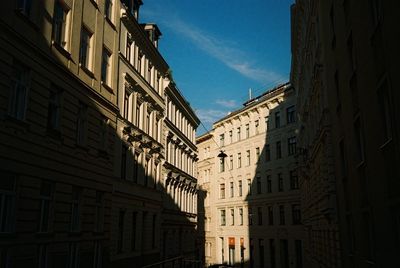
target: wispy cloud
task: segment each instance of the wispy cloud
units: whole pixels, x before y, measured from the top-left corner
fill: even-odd
[[[211,109],[197,109],[196,112],[197,115],[201,121],[205,124],[211,124],[215,122],[223,117],[227,115],[227,113],[226,111]]]
[[[280,81],[287,80],[284,76],[274,71],[256,66],[253,61],[249,61],[249,56],[243,51],[236,47],[233,42],[214,37],[213,35],[183,21],[179,16],[179,15],[168,12],[157,12],[157,10],[153,10],[146,13],[146,16],[154,18],[164,26],[169,28],[192,42],[197,47],[218,60],[230,68],[236,71],[242,75],[251,79],[265,84]]]
[[[215,103],[227,108],[233,108],[237,106],[237,104],[235,100],[223,100],[219,99],[221,100],[216,100]]]

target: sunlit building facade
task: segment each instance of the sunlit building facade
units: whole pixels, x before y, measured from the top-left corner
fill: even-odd
[[[175,224],[184,227],[182,233],[193,238],[196,227],[196,180],[193,176],[197,157],[194,138],[198,120],[180,92],[170,87],[173,83],[168,65],[158,51],[158,39],[161,33],[155,24],[139,24],[139,11],[142,1],[97,0],[73,1],[67,0],[19,1],[5,1],[0,12],[0,74],[3,78],[0,84],[0,257],[0,267],[107,267],[114,265],[121,267],[141,266],[165,260],[164,249],[170,245],[165,242],[163,234],[168,227],[161,227],[168,215],[167,208],[173,199],[165,187],[172,170],[180,170],[182,174],[174,179],[185,178],[179,205],[173,212],[180,215]],[[173,131],[188,145],[183,151],[190,159],[185,158],[185,166],[166,162],[168,130],[172,124]],[[175,122],[165,125],[167,99],[166,94],[175,95],[173,100],[187,121],[179,125]],[[176,248],[190,249],[181,237]],[[194,260],[195,242],[190,248]],[[179,252],[175,252],[167,257],[177,257]]]
[[[296,139],[295,92],[291,84],[282,84],[245,103],[243,108],[233,112],[215,123],[211,132],[198,138],[199,158],[198,168],[199,176],[199,184],[206,196],[204,200],[205,208],[204,222],[205,236],[205,252],[207,264],[226,263],[233,265],[248,267],[303,267],[303,242],[305,238],[301,218],[300,193],[296,170]],[[223,158],[218,157],[221,151],[227,156]]]

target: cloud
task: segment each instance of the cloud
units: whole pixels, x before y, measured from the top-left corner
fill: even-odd
[[[237,106],[237,104],[235,100],[216,100],[215,103],[227,108],[233,108]]]
[[[206,124],[211,124],[215,122],[223,117],[227,115],[227,113],[226,111],[211,109],[197,109],[196,112],[197,115],[202,122]]]
[[[256,66],[253,61],[249,61],[249,56],[243,51],[237,48],[233,42],[229,42],[215,37],[208,33],[192,25],[190,25],[184,21],[175,13],[175,14],[168,12],[159,12],[153,9],[154,10],[146,12],[146,16],[154,18],[165,26],[171,29],[171,30],[187,39],[197,47],[235,71],[246,77],[264,84],[271,83],[276,83],[276,81],[284,81],[288,79],[282,75],[277,73],[272,70],[264,69]],[[163,17],[165,13],[168,17]]]

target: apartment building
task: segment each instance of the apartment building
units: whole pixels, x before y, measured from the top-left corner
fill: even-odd
[[[198,118],[185,100],[174,82],[170,82],[165,91],[166,115],[164,122],[164,127],[163,132],[165,133],[166,155],[164,166],[165,179],[163,185],[165,192],[163,199],[164,208],[162,212],[163,218],[161,231],[163,236],[162,255],[165,259],[169,259],[179,256],[183,256],[189,260],[194,260],[198,258],[199,250],[204,246],[199,243],[197,235],[197,226],[198,190],[195,165],[198,159],[197,152],[197,148],[195,144],[195,131],[200,122]]]
[[[303,218],[311,241],[306,250],[307,267],[395,267],[400,265],[396,254],[399,250],[399,203],[400,189],[398,181],[400,174],[398,165],[400,157],[398,136],[399,132],[399,91],[395,90],[397,86],[399,41],[395,37],[397,33],[395,15],[399,9],[399,5],[393,1],[297,1],[292,8],[292,67],[291,80],[298,94],[297,105],[300,119],[299,146],[303,148],[300,178],[304,203]]]
[[[296,143],[295,92],[292,86],[288,83],[276,87],[245,103],[243,108],[233,112],[215,123],[211,132],[198,138],[199,156],[198,170],[199,174],[199,183],[202,190],[206,191],[204,224],[207,231],[205,231],[207,264],[224,263],[246,267],[303,267],[303,245],[305,238],[301,218],[300,193],[296,170]],[[223,152],[227,157],[218,157]]]
[[[138,15],[142,1],[96,0],[75,1],[65,0],[46,1],[14,1],[5,2],[0,13],[0,74],[3,78],[0,84],[0,174],[1,179],[0,190],[0,267],[105,267],[112,264],[121,267],[141,266],[162,260],[163,237],[161,231],[168,193],[165,187],[169,172],[177,163],[166,164],[166,138],[164,119],[166,115],[166,87],[170,84],[169,67],[157,50],[158,38],[161,33],[155,24],[138,24]],[[178,168],[191,175],[196,165],[194,134],[199,121],[186,101],[180,101],[180,109],[188,121],[176,127],[175,132],[190,140],[190,160],[185,168]],[[181,215],[178,224],[190,227],[191,235],[196,227],[195,203],[196,181],[192,174],[190,188],[185,188],[181,202],[192,206],[189,213],[189,205],[177,207],[175,211]],[[183,99],[180,92],[176,92],[177,99]]]

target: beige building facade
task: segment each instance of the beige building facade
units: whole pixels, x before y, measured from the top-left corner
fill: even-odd
[[[295,92],[289,83],[272,89],[261,95],[245,103],[243,108],[233,112],[215,123],[211,132],[198,137],[199,159],[198,168],[200,189],[205,192],[204,207],[205,260],[207,264],[226,263],[233,265],[248,267],[303,267],[303,245],[305,238],[301,218],[300,194],[296,170],[296,145]],[[217,158],[220,152],[226,154],[226,158]]]
[[[161,33],[155,24],[140,24],[138,14],[143,1],[96,0],[73,1],[8,1],[2,6],[0,24],[0,74],[3,78],[0,87],[0,179],[0,267],[109,267],[113,266],[124,267],[143,266],[175,257],[177,262],[183,262],[182,252],[175,251],[166,256],[168,226],[162,226],[167,219],[176,215],[175,224],[184,227],[182,239],[176,241],[176,247],[191,252],[190,261],[195,260],[196,243],[183,244],[185,236],[194,237],[197,222],[196,209],[197,182],[193,174],[197,160],[194,139],[199,120],[179,91],[170,87],[174,83],[169,74],[169,67],[158,50],[158,39]],[[167,139],[170,128],[186,145],[179,144],[185,164],[167,161]],[[170,213],[168,209],[174,199],[166,187],[171,170],[181,172],[180,191],[179,205]],[[179,105],[180,120],[167,125],[167,105]],[[167,94],[176,96],[167,102]]]

